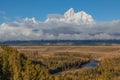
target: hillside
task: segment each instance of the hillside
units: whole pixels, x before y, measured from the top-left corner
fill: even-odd
[[[2,46],[0,50],[0,75],[0,80],[20,80],[18,79],[27,80],[80,80],[105,80],[120,80],[120,67],[119,69],[120,63],[120,46],[13,46],[9,47],[5,46]],[[94,67],[90,68],[86,66],[85,68],[85,65],[91,62],[94,62],[99,61],[99,64]],[[94,65],[96,64],[92,63],[92,65]]]

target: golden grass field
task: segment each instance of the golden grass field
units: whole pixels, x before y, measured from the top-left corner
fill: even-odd
[[[99,60],[106,58],[116,57],[120,56],[120,46],[11,46],[17,49],[18,51],[23,52],[28,54],[36,52],[39,52],[37,53],[43,56],[47,56],[45,57],[50,56],[57,53],[76,53],[80,54],[78,53],[83,54],[89,54],[93,57],[97,59],[101,59]]]

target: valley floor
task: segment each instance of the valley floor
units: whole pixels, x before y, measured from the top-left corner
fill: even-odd
[[[17,49],[18,51],[27,53],[31,53],[36,52],[41,55],[44,56],[50,56],[57,53],[67,53],[65,52],[70,53],[87,54],[91,55],[91,57],[95,58],[100,60],[106,58],[110,58],[120,56],[120,46],[12,46],[12,47]]]

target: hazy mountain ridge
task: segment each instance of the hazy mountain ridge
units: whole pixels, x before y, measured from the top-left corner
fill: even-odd
[[[120,44],[120,40],[37,40],[23,41],[15,40],[17,41],[10,41],[0,42],[0,45],[4,44],[11,45],[79,45],[77,46],[82,45],[99,45],[97,46],[102,45],[119,45]]]

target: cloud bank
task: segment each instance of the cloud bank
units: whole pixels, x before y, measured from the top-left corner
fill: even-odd
[[[56,14],[49,14],[47,19],[43,22],[37,20],[33,17],[34,18],[27,18],[17,21],[10,22],[8,23],[4,23],[0,24],[0,41],[15,40],[95,40],[93,39],[101,40],[116,39],[120,39],[120,20],[117,20],[109,22],[96,22],[92,17],[92,16],[83,11],[77,12],[75,14],[73,7],[66,12],[65,11],[64,15]]]

